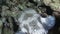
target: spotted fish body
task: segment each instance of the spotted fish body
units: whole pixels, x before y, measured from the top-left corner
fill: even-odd
[[[27,9],[27,10],[25,10],[22,12],[21,16],[18,18],[19,23],[21,24],[19,26],[21,30],[19,32],[16,32],[16,34],[21,34],[22,33],[22,34],[26,34],[27,33],[27,34],[47,34],[48,30],[45,29],[46,28],[45,26],[47,26],[47,27],[52,27],[52,26],[55,26],[53,25],[54,24],[54,22],[51,22],[51,21],[54,21],[54,16],[53,19],[51,19],[52,17],[46,17],[46,18],[41,17],[39,14],[37,14],[37,12],[34,9]],[[49,26],[49,24],[52,24],[52,26]],[[49,20],[51,20],[49,23]],[[41,19],[40,19],[41,18]],[[48,21],[47,20],[48,20]],[[47,23],[46,23],[47,22]],[[51,23],[50,22],[51,22]]]

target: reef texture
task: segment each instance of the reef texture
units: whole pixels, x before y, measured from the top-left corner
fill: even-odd
[[[19,24],[20,24],[18,20],[18,19],[21,15],[23,10],[24,13],[25,10],[29,10],[26,8],[30,8],[33,9],[39,14],[44,14],[44,16],[52,15],[55,16],[55,20],[56,18],[55,22],[55,26],[48,31],[48,34],[60,34],[60,0],[0,0],[0,34],[15,34],[15,32],[17,32],[19,28]],[[28,32],[28,34],[29,34],[29,33]]]

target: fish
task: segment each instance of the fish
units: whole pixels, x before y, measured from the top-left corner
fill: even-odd
[[[43,17],[39,14],[33,9],[29,8],[28,8],[23,11],[22,12],[19,18],[18,17],[19,24],[20,22],[19,27],[20,27],[19,30],[21,30],[15,33],[17,34],[47,34],[49,29],[50,29],[54,26],[55,22],[55,17],[54,16],[50,16],[50,15],[46,17]]]

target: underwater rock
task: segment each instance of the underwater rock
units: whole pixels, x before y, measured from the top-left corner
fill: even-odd
[[[52,9],[58,12],[59,10],[60,12],[60,0],[55,1],[57,0],[43,0],[44,4],[51,7]]]
[[[1,20],[0,21],[0,34],[1,34],[2,30],[2,24],[3,24]]]

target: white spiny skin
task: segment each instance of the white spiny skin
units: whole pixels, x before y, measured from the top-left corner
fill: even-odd
[[[15,32],[18,34],[27,34],[25,33],[34,34],[47,34],[48,32],[48,28],[49,29],[53,27],[54,25],[55,20],[54,16],[48,16],[45,18],[41,17],[39,14],[38,15],[36,11],[32,9],[27,9],[29,10],[25,10],[24,13],[23,11],[19,19],[17,20],[20,22],[20,26],[19,24],[21,31],[19,32]],[[48,27],[47,30],[45,29],[46,27],[43,26],[51,27],[49,28]],[[40,17],[41,23],[38,18]],[[44,26],[44,24],[45,24],[45,25]]]

